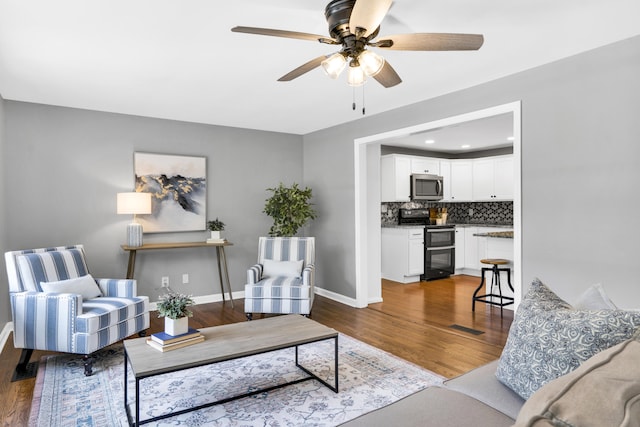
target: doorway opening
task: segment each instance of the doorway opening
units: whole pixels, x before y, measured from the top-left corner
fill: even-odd
[[[356,307],[365,307],[369,304],[382,301],[381,284],[381,224],[380,207],[381,203],[380,190],[380,151],[381,141],[471,121],[512,112],[513,123],[514,189],[513,212],[514,246],[514,276],[515,302],[514,309],[518,307],[522,294],[522,242],[521,223],[522,218],[521,207],[522,202],[521,187],[521,102],[510,103],[395,130],[356,139],[354,143],[355,198],[355,221]]]

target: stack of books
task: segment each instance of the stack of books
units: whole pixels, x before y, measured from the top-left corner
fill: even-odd
[[[223,238],[217,239],[208,238],[206,241],[206,243],[225,243],[227,240]]]
[[[184,334],[175,336],[162,332],[152,334],[147,340],[146,343],[157,350],[164,352],[188,346],[204,341],[204,337],[199,330],[189,328],[188,332]]]

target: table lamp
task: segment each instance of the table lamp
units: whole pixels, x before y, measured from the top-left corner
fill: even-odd
[[[127,225],[127,245],[131,247],[140,247],[143,243],[143,226],[136,221],[136,214],[152,214],[151,199],[151,193],[133,192],[128,192],[126,193],[117,193],[117,214],[133,214],[133,222]]]

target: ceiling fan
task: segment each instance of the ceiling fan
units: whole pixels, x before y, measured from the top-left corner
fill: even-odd
[[[393,35],[381,37],[375,42],[380,30],[380,25],[391,6],[394,0],[333,0],[325,7],[325,16],[328,23],[330,37],[307,33],[255,27],[237,26],[230,30],[234,32],[316,41],[325,44],[342,46],[337,53],[317,57],[281,77],[277,81],[290,81],[320,66],[332,78],[336,79],[348,64],[347,81],[352,86],[358,86],[363,84],[367,76],[372,77],[386,88],[393,87],[403,81],[389,63],[381,56],[366,48],[371,47],[393,50],[420,51],[475,50],[482,46],[484,39],[482,35],[474,34],[434,33],[417,33]]]

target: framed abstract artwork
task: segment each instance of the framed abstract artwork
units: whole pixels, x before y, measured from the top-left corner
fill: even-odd
[[[201,157],[145,153],[135,152],[134,158],[135,188],[137,192],[146,192],[152,194],[152,214],[140,216],[138,220],[142,225],[145,233],[192,231],[199,231],[206,230],[206,200],[207,190],[206,167],[206,157]]]

